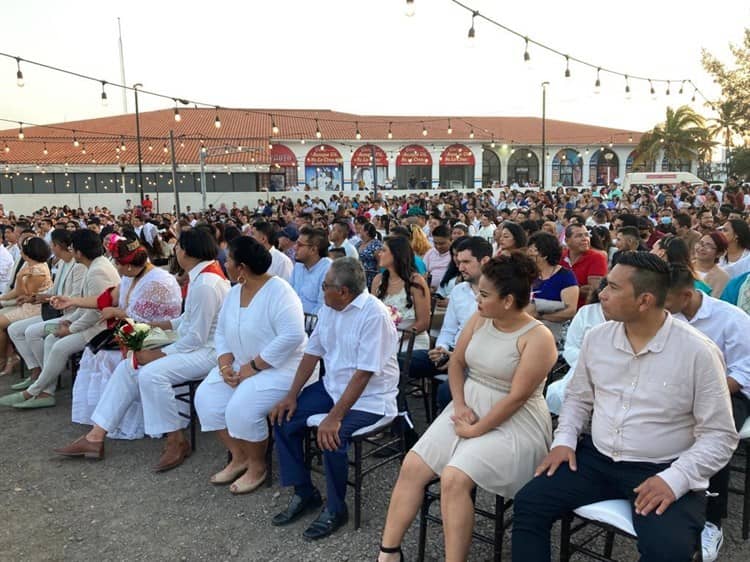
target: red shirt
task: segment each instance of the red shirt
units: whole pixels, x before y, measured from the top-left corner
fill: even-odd
[[[144,199],[141,203],[142,208],[143,207],[144,211],[150,213],[152,209],[153,205],[153,202],[149,199]]]
[[[589,276],[595,276],[606,277],[608,271],[607,260],[601,253],[590,249],[581,255],[573,265],[569,257],[569,250],[565,248],[560,263],[561,266],[573,271],[579,286],[588,285],[588,280]],[[580,295],[578,303],[578,307],[583,306],[586,302],[587,295]]]

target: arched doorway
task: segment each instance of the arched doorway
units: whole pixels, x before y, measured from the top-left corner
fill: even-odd
[[[388,161],[386,153],[379,147],[371,144],[360,146],[353,154],[351,164],[352,190],[365,189],[374,189],[374,185],[373,170],[375,170],[377,177],[377,185],[382,187],[385,183],[388,175]],[[373,168],[373,153],[375,157],[375,167]]]
[[[619,158],[611,149],[606,148],[595,151],[591,158],[589,164],[589,181],[591,185],[609,185],[613,180],[619,176]]]
[[[501,182],[501,165],[499,157],[494,151],[490,150],[484,149],[482,153],[482,183],[483,187],[490,187],[495,182]]]
[[[314,147],[309,151],[305,159],[305,182],[312,190],[331,191],[338,191],[342,190],[343,182],[343,159],[337,149],[327,144],[322,144]]]
[[[430,189],[432,185],[432,158],[428,151],[423,146],[414,144],[404,147],[399,153],[396,159],[396,173],[397,187],[400,189]]]
[[[475,158],[472,151],[464,145],[460,144],[453,144],[445,148],[440,157],[439,178],[439,186],[452,189],[463,188],[473,188],[474,176]]]
[[[638,158],[639,153],[637,149],[631,151],[626,160],[626,173],[639,172],[655,172],[654,162],[642,162],[637,165],[634,165],[635,160]]]
[[[292,150],[283,144],[274,143],[270,152],[271,160],[271,164],[269,174],[269,191],[284,191],[297,186],[298,182],[298,174],[297,159]]]
[[[555,155],[552,162],[551,185],[553,187],[560,185],[565,186],[580,186],[582,183],[582,159],[579,152],[573,149],[568,148],[558,151]]]
[[[539,161],[536,155],[528,148],[517,148],[512,151],[509,161],[508,168],[508,176],[507,180],[509,184],[517,184],[520,186],[524,186],[528,184],[536,184],[539,180]]]

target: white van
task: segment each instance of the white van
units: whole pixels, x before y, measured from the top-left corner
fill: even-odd
[[[625,174],[623,183],[621,187],[623,193],[627,193],[632,185],[674,185],[684,182],[690,185],[703,185],[705,182],[698,177],[691,173],[685,172],[647,172],[643,173],[631,173]]]

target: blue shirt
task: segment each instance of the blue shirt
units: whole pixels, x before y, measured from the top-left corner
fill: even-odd
[[[309,269],[302,263],[295,263],[292,274],[291,281],[292,286],[302,302],[304,313],[313,314],[318,314],[319,310],[324,303],[324,297],[322,288],[322,284],[326,274],[332,262],[331,258],[325,257],[320,259],[313,267]]]
[[[554,301],[562,301],[561,293],[566,288],[572,286],[577,286],[577,281],[573,272],[563,267],[546,280],[537,279],[532,288],[534,299],[542,299]]]

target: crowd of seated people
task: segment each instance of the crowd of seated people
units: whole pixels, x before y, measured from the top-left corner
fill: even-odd
[[[0,405],[13,411],[68,406],[54,391],[71,357],[79,363],[72,391],[71,421],[87,428],[73,443],[49,443],[57,455],[103,460],[107,439],[162,438],[163,447],[152,468],[159,473],[180,467],[192,453],[175,385],[195,384],[195,408],[202,432],[214,432],[230,456],[207,461],[207,483],[227,486],[231,494],[250,494],[268,479],[266,458],[270,447],[278,458],[281,485],[291,489],[287,506],[268,521],[282,527],[317,511],[302,534],[310,541],[325,538],[347,523],[348,452],[356,433],[395,419],[392,431],[411,432],[384,522],[379,560],[403,560],[401,544],[422,503],[425,486],[439,477],[446,560],[465,560],[470,556],[475,487],[515,500],[511,541],[514,560],[549,560],[551,525],[577,507],[606,499],[629,500],[640,553],[645,560],[688,560],[699,547],[704,560],[716,560],[724,538],[721,524],[728,516],[729,462],[750,415],[750,257],[750,198],[740,188],[721,193],[689,186],[638,188],[626,195],[614,184],[590,190],[439,192],[378,198],[334,193],[328,202],[303,197],[271,199],[255,210],[235,204],[204,212],[156,213],[139,206],[116,214],[107,209],[45,208],[25,217],[0,208],[0,376],[5,378]],[[437,393],[436,410],[418,414],[400,393],[402,383],[421,379]],[[325,493],[314,484],[303,446],[313,418],[325,479]],[[149,345],[129,351],[119,334],[130,321],[147,328]],[[402,369],[404,333],[414,332],[408,370]]]

